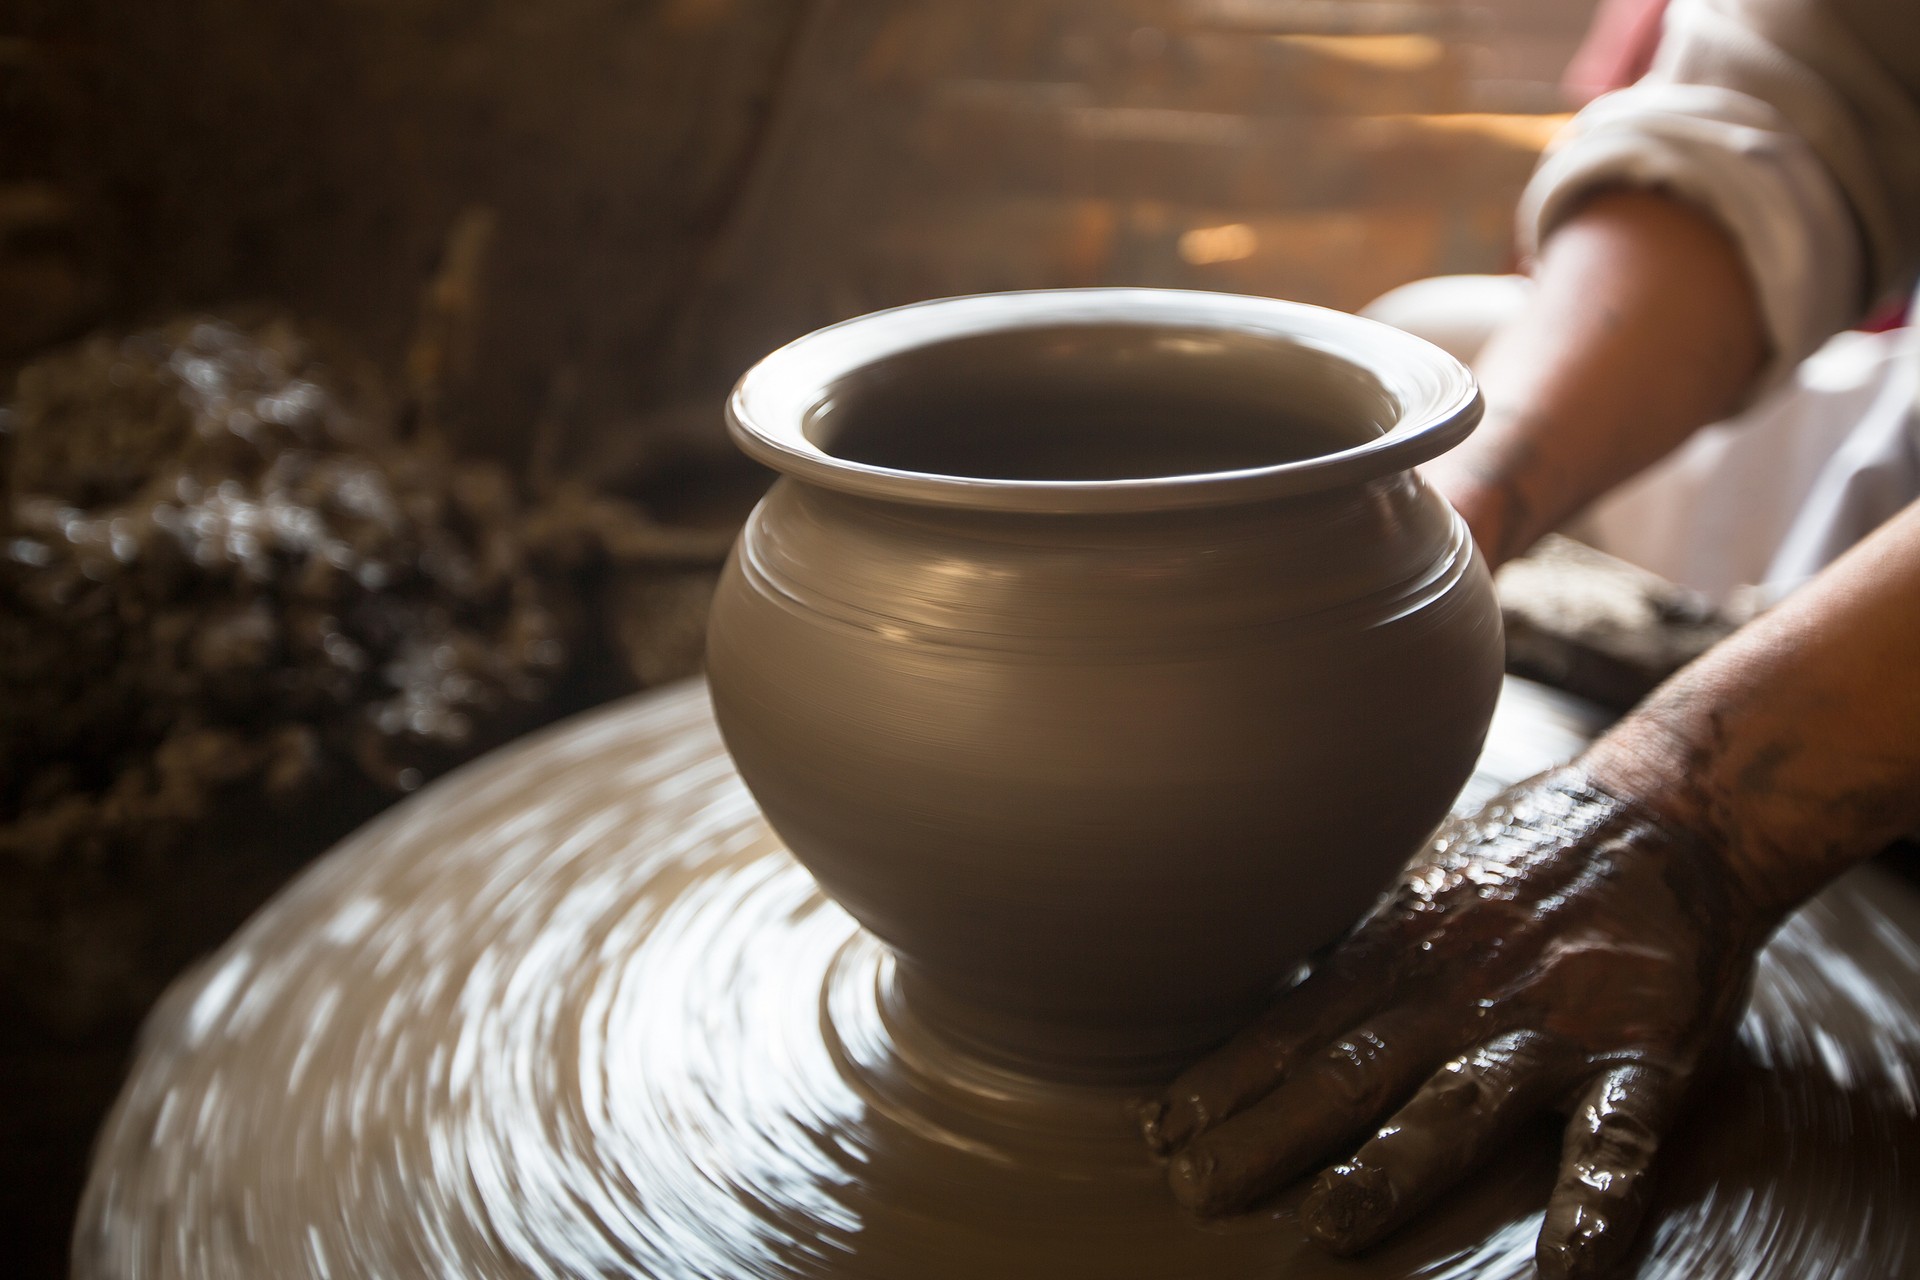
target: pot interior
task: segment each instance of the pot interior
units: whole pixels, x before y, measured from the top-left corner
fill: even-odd
[[[1091,481],[1178,477],[1255,469],[1339,452],[1380,436],[1396,423],[1402,407],[1371,373],[1349,361],[1286,337],[1234,330],[1111,324],[1016,328],[922,345],[877,360],[836,381],[806,416],[803,432],[821,451],[845,461],[913,473],[992,480]]]

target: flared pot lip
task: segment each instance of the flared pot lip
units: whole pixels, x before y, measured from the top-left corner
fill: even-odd
[[[982,294],[930,300],[863,315],[810,333],[774,351],[746,372],[727,403],[730,435],[746,455],[802,482],[865,497],[916,504],[1027,512],[1138,512],[1230,504],[1322,491],[1401,472],[1448,450],[1472,431],[1483,413],[1479,390],[1467,367],[1437,346],[1380,322],[1323,307],[1268,298],[1200,291],[1141,288],[1087,288]],[[969,337],[1031,329],[1105,325],[1149,329],[1218,330],[1320,351],[1358,367],[1375,379],[1400,410],[1391,428],[1345,450],[1242,470],[1138,478],[1090,480],[1004,480],[899,470],[836,457],[808,438],[805,426],[836,384],[858,370],[915,349]]]

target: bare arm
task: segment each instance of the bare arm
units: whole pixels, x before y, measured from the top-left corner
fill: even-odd
[[[1703,1065],[1732,1032],[1754,953],[1782,917],[1839,872],[1920,824],[1920,503],[1915,503],[1790,599],[1682,671],[1572,765],[1510,789],[1475,817],[1446,826],[1365,922],[1256,1025],[1177,1079],[1143,1117],[1147,1140],[1167,1153],[1174,1195],[1201,1211],[1230,1210],[1350,1150],[1353,1154],[1318,1177],[1300,1212],[1307,1232],[1338,1253],[1366,1248],[1393,1230],[1543,1108],[1568,1114],[1561,1176],[1551,1195],[1536,1254],[1542,1276],[1599,1277],[1622,1258],[1639,1225],[1656,1150]],[[1491,416],[1480,437],[1432,470],[1497,562],[1739,402],[1766,356],[1750,290],[1731,247],[1704,216],[1656,194],[1615,194],[1594,200],[1550,241],[1533,310],[1484,360]]]
[[[1597,780],[1711,834],[1762,898],[1785,909],[1842,869],[1920,822],[1920,512],[1910,510],[1788,602],[1672,682],[1589,754]],[[1597,196],[1554,233],[1544,248],[1528,313],[1496,337],[1480,362],[1490,412],[1481,432],[1430,468],[1431,478],[1461,509],[1491,561],[1506,559],[1733,407],[1744,397],[1766,355],[1757,303],[1734,246],[1708,215],[1657,191],[1618,191]]]
[[[1536,268],[1536,288],[1524,315],[1493,338],[1477,369],[1489,407],[1486,420],[1464,445],[1426,467],[1425,473],[1465,516],[1489,561],[1497,566],[1576,513],[1587,503],[1663,456],[1700,427],[1732,411],[1751,387],[1767,355],[1757,300],[1732,242],[1709,216],[1674,198],[1650,191],[1619,191],[1596,196],[1549,237]]]
[[[1594,780],[1704,834],[1724,855],[1754,901],[1777,916],[1794,907],[1840,871],[1920,827],[1920,506],[1917,501],[1807,585],[1675,677],[1588,752],[1584,760]]]

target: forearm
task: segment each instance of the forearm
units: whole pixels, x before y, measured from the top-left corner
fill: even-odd
[[[1424,472],[1463,513],[1488,559],[1496,565],[1520,552],[1601,494],[1663,456],[1698,428],[1733,411],[1750,388],[1767,355],[1758,303],[1733,243],[1709,216],[1671,197],[1644,190],[1598,195],[1557,229],[1544,246],[1535,272],[1536,286],[1524,314],[1492,338],[1476,369],[1488,403],[1487,419],[1464,445],[1426,467]]]
[[[1673,678],[1584,757],[1594,779],[1609,791],[1640,801],[1707,835],[1763,910],[1778,915],[1792,908],[1840,871],[1920,827],[1920,502],[1910,506],[1804,588]]]

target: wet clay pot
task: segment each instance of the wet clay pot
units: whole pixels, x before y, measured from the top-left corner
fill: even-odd
[[[948,1044],[1040,1075],[1145,1079],[1216,1040],[1253,1011],[1304,954],[1343,933],[1436,824],[1471,771],[1500,687],[1501,628],[1489,577],[1459,516],[1410,470],[1469,433],[1481,410],[1471,375],[1438,348],[1372,321],[1281,301],[1166,290],[1088,290],[963,297],[881,312],[820,331],[776,351],[742,378],[729,407],[735,440],[782,475],[742,532],[714,604],[708,653],[714,705],[728,749],[772,826],[824,888],[897,954],[898,1000]]]

